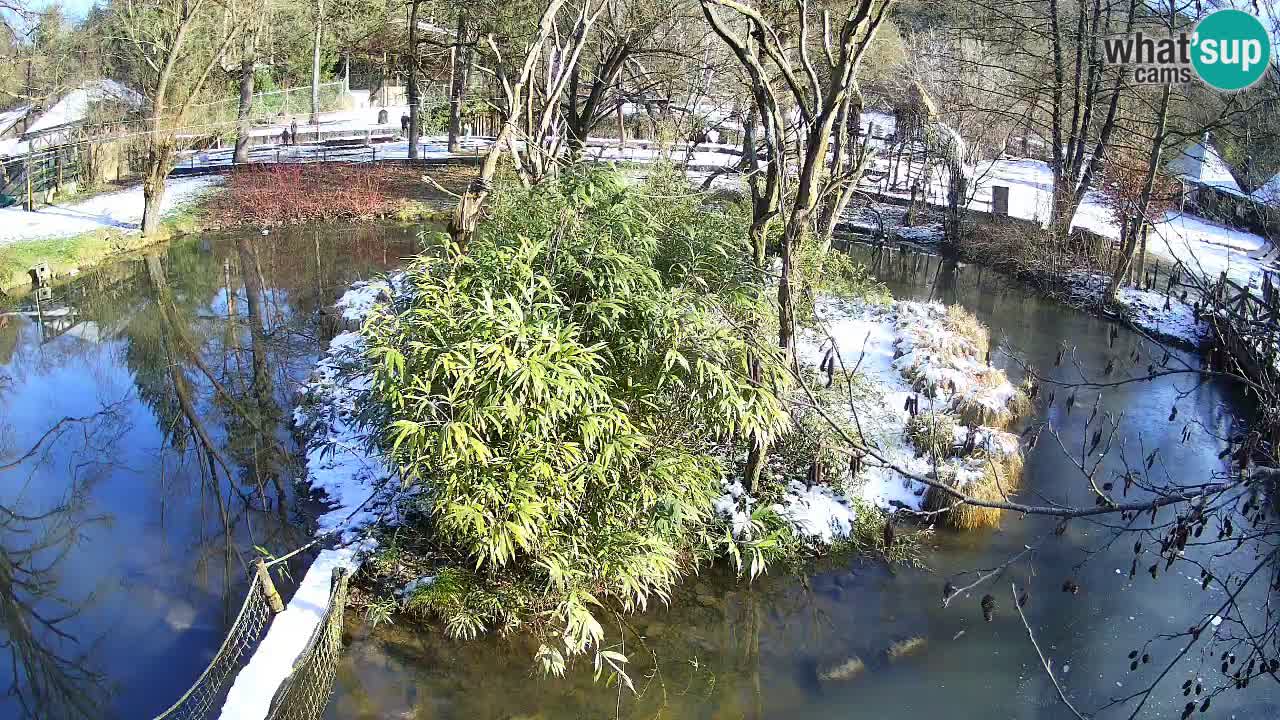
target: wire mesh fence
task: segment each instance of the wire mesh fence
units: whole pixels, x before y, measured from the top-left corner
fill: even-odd
[[[333,689],[337,665],[342,649],[343,610],[346,603],[349,574],[344,568],[337,568],[334,572],[329,603],[325,614],[303,651],[295,662],[292,670],[281,685],[273,699],[267,720],[318,720],[323,713]]]
[[[250,112],[250,123],[255,124],[271,123],[286,118],[309,115],[312,109],[311,86],[302,86],[258,93],[254,94]],[[196,113],[207,123],[218,123],[232,131],[239,112],[239,98],[231,98],[197,106]],[[332,82],[319,85],[317,112],[327,112],[344,109],[344,103],[347,97],[347,88],[343,82]]]
[[[167,710],[159,715],[155,720],[202,720],[217,711],[225,694],[227,682],[232,678],[241,665],[241,660],[250,655],[261,639],[272,614],[264,586],[256,580],[251,583],[244,602],[224,642],[206,669],[187,692]]]

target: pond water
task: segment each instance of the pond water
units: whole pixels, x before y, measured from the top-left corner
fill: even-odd
[[[1155,581],[1141,571],[1130,581],[1132,539],[1113,546],[1106,527],[1076,520],[1058,537],[1052,519],[1006,516],[999,531],[958,534],[938,530],[924,559],[929,570],[891,568],[870,557],[828,558],[795,575],[777,571],[748,585],[716,569],[685,582],[670,605],[618,620],[621,651],[628,656],[637,693],[593,681],[589,663],[579,663],[563,679],[543,679],[532,674],[533,643],[522,635],[455,643],[436,630],[392,625],[370,628],[348,613],[350,644],[343,656],[329,718],[821,718],[1067,718],[1011,600],[1010,582],[1030,589],[1027,619],[1072,702],[1087,712],[1149,685],[1182,646],[1159,640],[1146,647],[1153,661],[1130,673],[1128,653],[1159,634],[1182,631],[1214,611],[1224,599],[1220,591],[1200,591],[1198,572],[1179,565]],[[1111,345],[1112,323],[1043,299],[988,270],[957,265],[929,255],[856,246],[852,250],[900,297],[961,303],[989,325],[999,350],[993,358],[1020,378],[1015,356],[1064,382],[1099,376],[1111,358],[1119,358],[1120,377],[1164,354],[1122,327]],[[1173,377],[1105,389],[1098,411],[1124,417],[1119,436],[1130,464],[1160,448],[1158,470],[1184,482],[1204,481],[1223,466],[1217,454],[1237,424],[1237,399],[1221,386]],[[1085,477],[1075,466],[1097,390],[1081,390],[1072,414],[1060,397],[1052,410],[1039,406],[1034,422],[1050,421],[1064,442],[1045,437],[1028,455],[1022,497],[1029,502],[1090,502]],[[1185,700],[1178,691],[1185,678],[1218,679],[1217,659],[1194,651],[1177,663],[1141,717],[1179,717]],[[1280,694],[1260,681],[1245,693],[1228,693],[1213,700],[1213,717],[1268,718],[1280,717]],[[943,608],[939,600],[945,577],[998,566],[1030,545],[1034,547],[992,581]],[[1248,567],[1255,557],[1248,545],[1214,565]],[[992,623],[984,622],[978,600],[989,591],[999,603]],[[1103,476],[1123,468],[1120,452],[1111,454]],[[841,680],[831,671],[855,666],[855,657],[864,668]],[[1073,349],[1059,368],[1053,365],[1061,342]],[[1081,587],[1075,595],[1060,590],[1068,577]],[[897,643],[909,643],[912,653],[889,653]],[[1168,419],[1174,403],[1180,408],[1176,423]]]
[[[0,675],[16,690],[0,694],[0,717],[150,719],[183,693],[217,649],[241,600],[255,545],[279,555],[309,540],[307,497],[295,497],[296,445],[287,421],[299,387],[335,329],[326,309],[350,282],[394,266],[418,246],[413,234],[388,228],[325,228],[191,237],[143,257],[106,266],[55,289],[48,301],[25,296],[0,307],[0,643]],[[428,629],[384,625],[373,631],[353,612],[330,718],[512,718],[685,717],[1066,718],[1009,599],[1009,581],[1032,588],[1027,617],[1072,699],[1088,710],[1150,681],[1176,646],[1155,642],[1152,665],[1129,674],[1127,653],[1157,633],[1181,630],[1218,606],[1222,597],[1175,573],[1127,580],[1131,549],[1108,547],[1104,528],[1077,522],[1057,538],[1050,520],[1007,517],[1000,532],[934,534],[926,571],[888,567],[872,558],[826,558],[797,575],[775,572],[749,585],[714,569],[682,586],[671,606],[619,620],[638,695],[592,681],[590,667],[575,666],[563,680],[533,677],[530,640],[519,636],[458,643]],[[1110,323],[1043,300],[991,272],[947,264],[934,256],[853,249],[898,296],[960,302],[990,325],[1002,365],[1015,355],[1065,380],[1100,371],[1110,357],[1152,352],[1124,328],[1109,348]],[[1099,408],[1124,416],[1131,460],[1158,446],[1164,466],[1178,478],[1203,479],[1220,467],[1221,439],[1237,424],[1235,399],[1221,387],[1168,379],[1107,389]],[[1077,502],[1086,497],[1083,478],[1059,445],[1044,440],[1028,456],[1024,496]],[[992,583],[942,609],[938,600],[945,576],[998,565],[1030,543],[1038,546]],[[1215,699],[1216,717],[1280,717],[1280,703],[1267,687]],[[1143,717],[1177,717],[1183,702],[1176,689],[1189,672],[1215,676],[1217,660],[1190,654]],[[1087,412],[1065,413],[1061,401],[1046,416],[1066,439],[1078,441]],[[988,591],[1000,601],[993,623],[983,623],[977,600]],[[865,669],[845,679],[823,678],[855,657]],[[1077,348],[1073,363],[1051,367],[1061,341]],[[917,638],[914,652],[891,660],[890,646]],[[1068,574],[1083,588],[1074,597],[1058,589]],[[1081,391],[1077,407],[1091,408],[1095,391]],[[300,555],[292,570],[298,578],[309,558]],[[1179,421],[1166,420],[1176,401]]]
[[[324,312],[351,282],[395,265],[417,247],[413,234],[384,228],[321,227],[259,235],[257,231],[189,237],[142,257],[101,267],[54,289],[51,298],[21,297],[0,306],[0,643],[1,718],[152,718],[185,692],[217,650],[244,596],[246,568],[259,546],[279,556],[311,537],[293,489],[299,470],[288,417],[298,389],[335,329]]]

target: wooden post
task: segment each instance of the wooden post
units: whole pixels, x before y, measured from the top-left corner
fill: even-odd
[[[262,585],[264,593],[273,612],[277,614],[284,611],[284,605],[282,600],[274,585],[264,560],[260,558],[256,562],[257,568],[257,579]]]

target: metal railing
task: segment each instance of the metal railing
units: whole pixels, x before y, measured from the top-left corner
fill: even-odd
[[[66,185],[79,180],[83,169],[82,154],[76,146],[68,144],[52,147],[22,156],[8,159],[0,163],[0,193],[17,198],[27,210],[50,201],[49,192],[56,192]]]

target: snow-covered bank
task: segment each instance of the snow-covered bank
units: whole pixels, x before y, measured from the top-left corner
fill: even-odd
[[[1194,310],[1191,306],[1175,297],[1134,287],[1121,287],[1117,293],[1117,304],[1122,319],[1153,338],[1167,341],[1191,348],[1202,348],[1212,340],[1212,331],[1208,324],[1197,318]],[[1106,275],[1092,273],[1076,272],[1066,278],[1068,293],[1072,300],[1094,307],[1102,305],[1109,279]]]
[[[790,478],[783,499],[772,508],[789,521],[796,534],[814,543],[825,544],[848,535],[860,507],[891,513],[901,509],[919,513],[929,510],[928,486],[908,476],[913,475],[944,481],[966,493],[981,494],[993,466],[1020,469],[1020,451],[1017,437],[1001,429],[1025,410],[1026,398],[1001,371],[985,364],[986,349],[972,336],[978,327],[940,304],[898,301],[883,305],[823,297],[816,303],[823,331],[805,330],[798,339],[797,354],[803,366],[816,370],[829,351],[835,359],[837,399],[823,402],[828,413],[858,434],[873,452],[863,459],[855,478],[841,468],[832,470],[830,484],[808,486],[798,478]],[[749,517],[757,502],[734,480],[716,504],[717,511],[729,518],[737,536],[750,531]],[[941,457],[936,457],[912,441],[910,425],[926,413],[948,432]],[[1018,477],[1000,477],[1005,492],[1017,487]]]
[[[101,230],[113,230],[135,232],[140,230],[143,211],[143,187],[139,184],[124,190],[99,194],[83,201],[66,205],[49,205],[30,213],[17,206],[0,209],[0,246],[23,241],[74,236]],[[161,214],[168,216],[197,201],[224,181],[222,177],[173,178],[168,181]]]
[[[311,490],[322,492],[330,508],[318,518],[317,537],[336,540],[337,546],[322,550],[307,571],[285,611],[273,618],[269,631],[230,689],[220,717],[226,720],[255,720],[266,716],[275,693],[323,619],[328,606],[332,574],[338,567],[354,573],[364,554],[377,547],[364,533],[374,521],[395,522],[395,472],[384,463],[355,423],[370,381],[363,357],[364,339],[358,332],[350,331],[336,335],[314,372],[293,420],[306,441],[306,464]],[[388,299],[392,287],[385,281],[358,283],[336,303],[346,321],[359,324],[377,301]]]

